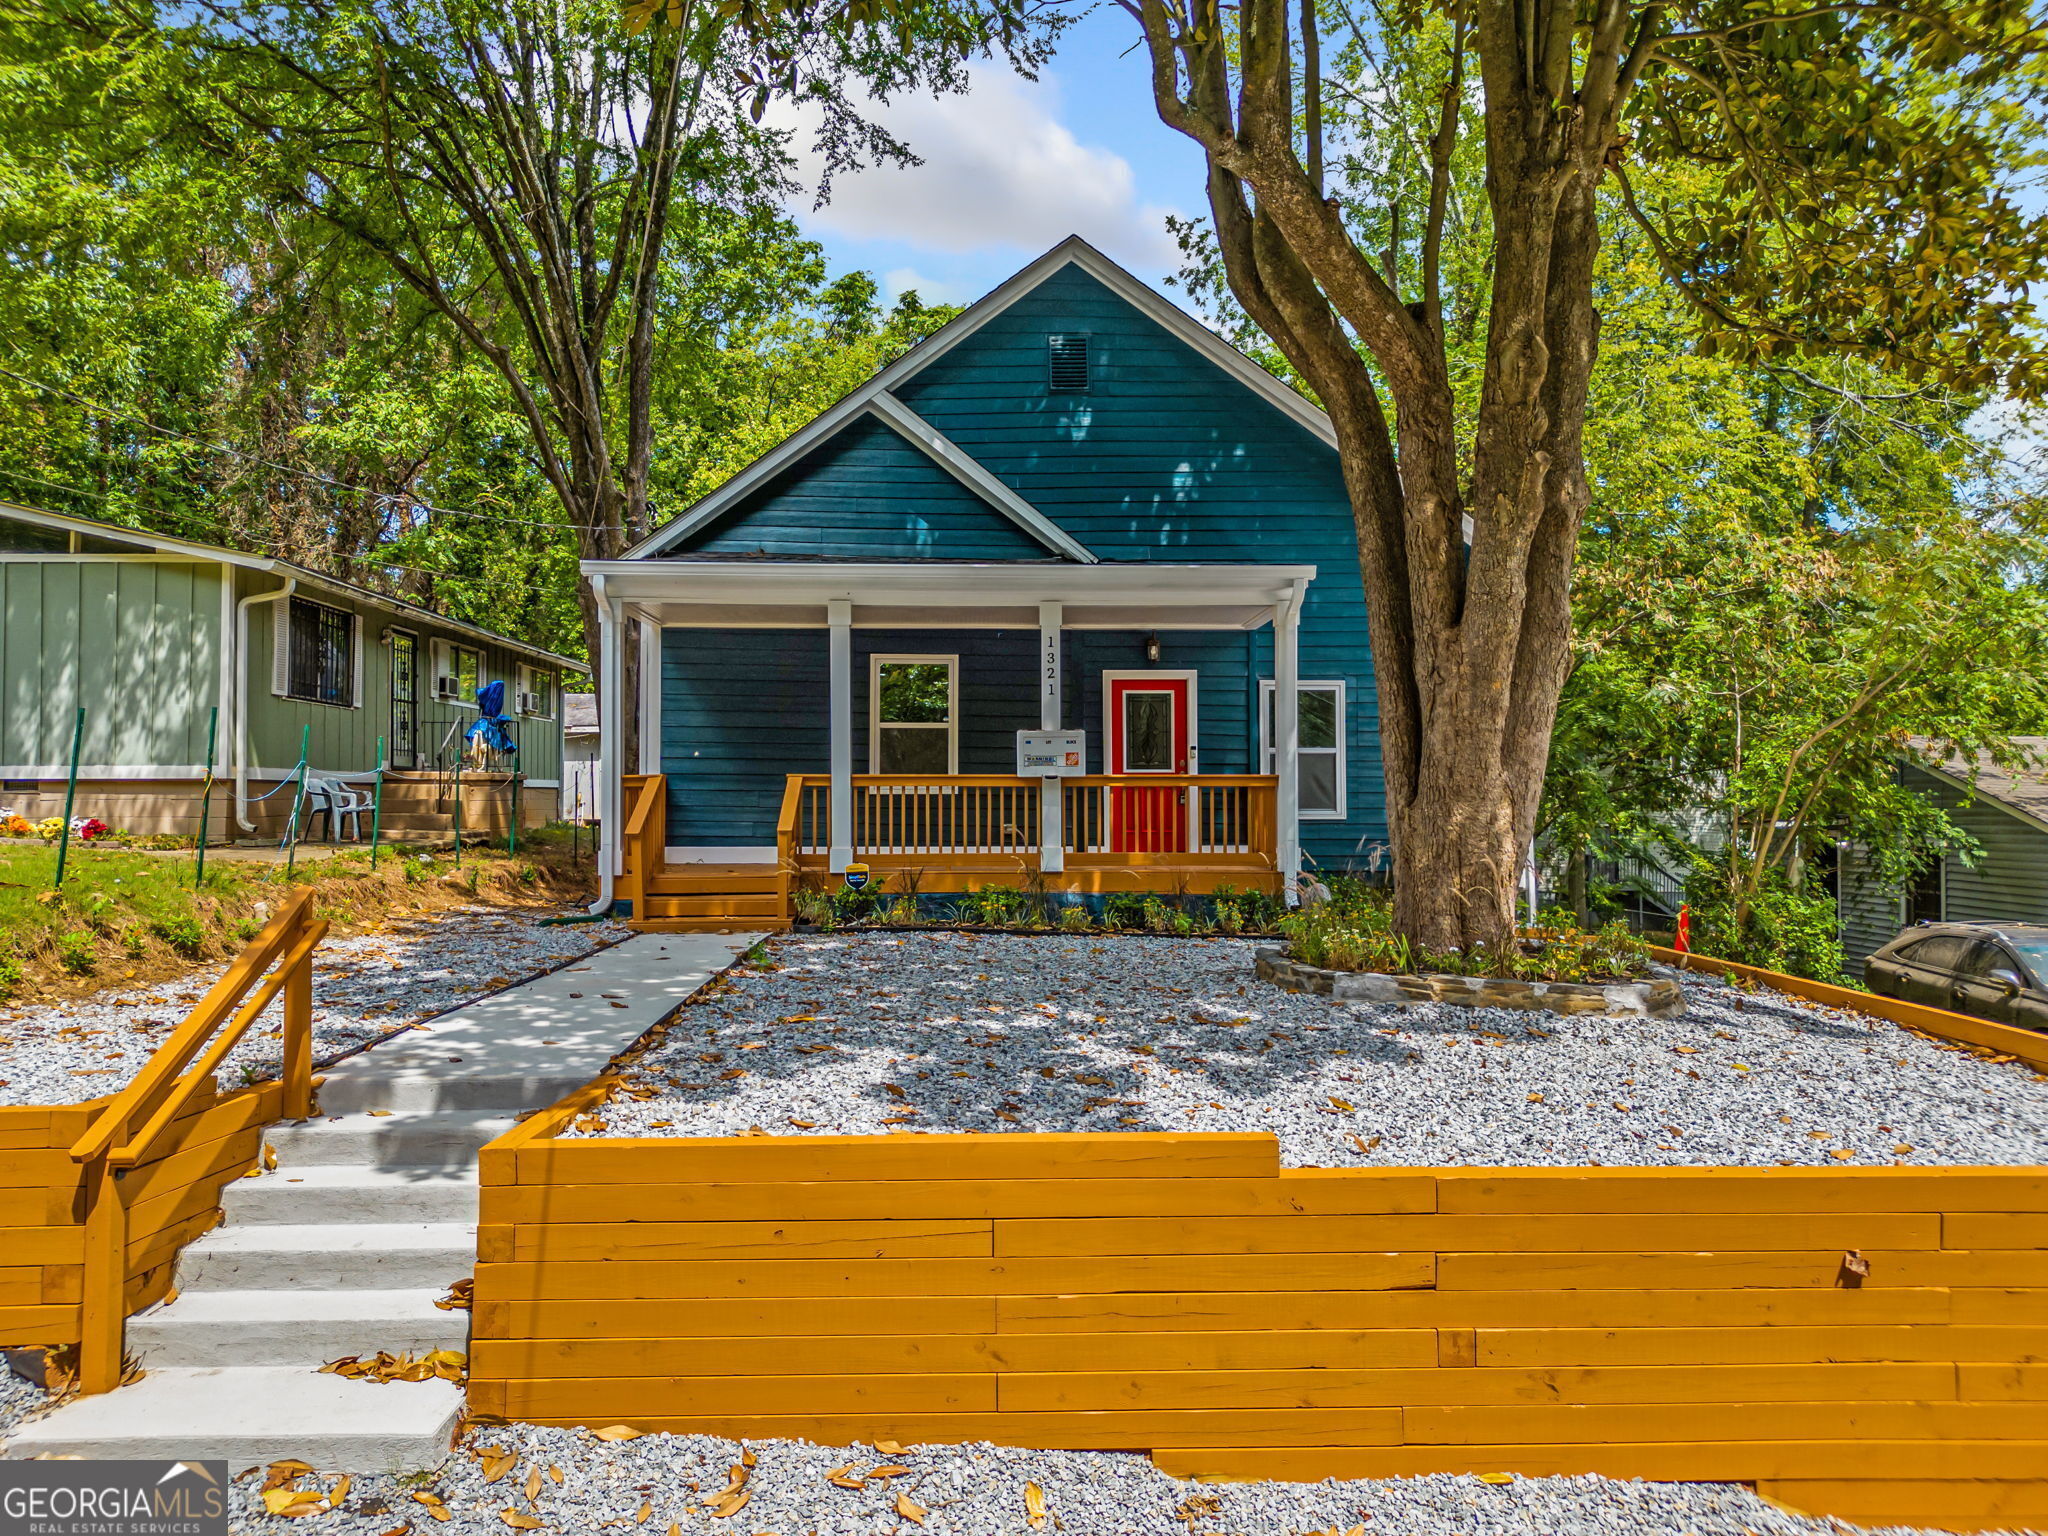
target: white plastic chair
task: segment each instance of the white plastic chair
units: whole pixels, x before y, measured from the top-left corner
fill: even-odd
[[[348,823],[350,840],[362,841],[360,821],[362,813],[372,807],[372,797],[339,779],[308,779],[306,791],[309,818],[323,813],[327,816],[328,842],[341,841],[342,824]]]

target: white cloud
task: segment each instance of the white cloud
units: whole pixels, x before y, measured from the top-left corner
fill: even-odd
[[[1178,265],[1178,250],[1163,226],[1169,208],[1139,202],[1131,164],[1113,150],[1082,144],[1058,118],[1058,91],[1050,79],[1033,84],[1007,72],[985,69],[974,72],[973,89],[965,95],[908,94],[893,103],[872,105],[872,114],[922,159],[919,165],[877,167],[835,179],[831,203],[803,214],[808,224],[853,239],[884,239],[953,254],[1007,246],[1032,255],[1077,233],[1114,258],[1137,269],[1169,270]],[[808,143],[810,122],[802,122],[794,147],[806,182],[814,187],[819,167]]]
[[[929,276],[907,266],[886,271],[880,278],[880,300],[886,306],[893,306],[906,291],[915,290],[926,306],[966,303],[978,296],[959,283]]]

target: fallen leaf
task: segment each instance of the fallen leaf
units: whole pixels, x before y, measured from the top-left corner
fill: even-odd
[[[870,1480],[885,1480],[907,1475],[913,1471],[909,1467],[894,1465],[877,1466],[866,1475]]]
[[[365,1111],[370,1117],[389,1117],[392,1112],[387,1110],[373,1110]]]
[[[551,1464],[547,1469],[549,1478],[557,1485],[561,1485],[564,1480],[564,1475],[558,1466]]]
[[[634,1518],[635,1524],[644,1524],[650,1519],[652,1512],[651,1502],[644,1501]]]
[[[327,1496],[328,1503],[331,1508],[339,1508],[344,1501],[351,1486],[351,1479],[349,1475],[344,1474]]]
[[[262,1147],[261,1166],[266,1171],[275,1171],[278,1165],[277,1153],[273,1145],[266,1142]]]
[[[644,1432],[624,1425],[613,1425],[594,1432],[594,1437],[600,1440],[614,1442],[631,1440],[641,1437]]]
[[[827,1481],[838,1487],[850,1489],[860,1489],[866,1486],[865,1480],[853,1473],[852,1464],[830,1470],[826,1475]]]
[[[517,1452],[501,1449],[488,1449],[481,1452],[479,1458],[486,1483],[498,1482],[517,1465],[519,1458]]]
[[[397,1527],[380,1535],[382,1536],[410,1536],[414,1529],[409,1521]]]
[[[326,1508],[325,1495],[317,1490],[296,1490],[288,1488],[263,1490],[261,1496],[267,1512],[273,1516],[296,1517],[310,1514]]]
[[[1329,1095],[1328,1102],[1340,1111],[1349,1112],[1355,1110],[1355,1105],[1348,1101]]]
[[[270,1464],[262,1490],[266,1492],[284,1486],[302,1476],[310,1474],[314,1469],[308,1464],[297,1459],[285,1459]]]
[[[500,1518],[507,1526],[523,1530],[540,1529],[545,1522],[535,1517],[518,1511],[515,1508],[509,1507],[500,1512]]]
[[[1046,1518],[1046,1509],[1043,1492],[1035,1482],[1026,1482],[1024,1495],[1028,1524],[1035,1529],[1043,1527]]]
[[[1494,1485],[1501,1485],[1511,1483],[1513,1479],[1511,1474],[1499,1472],[1477,1474],[1481,1482]]]
[[[894,1505],[896,1513],[922,1527],[925,1525],[929,1510],[913,1501],[906,1492],[898,1492]]]
[[[739,1512],[750,1501],[751,1493],[743,1488],[719,1496],[711,1502],[709,1509],[713,1518],[729,1518]]]
[[[524,1485],[524,1493],[530,1503],[535,1502],[542,1486],[542,1476],[537,1466],[530,1470]]]
[[[903,1449],[900,1443],[885,1439],[880,1439],[873,1442],[874,1449],[879,1453],[885,1455],[900,1455]]]
[[[446,1522],[453,1518],[437,1495],[417,1491],[413,1496],[416,1501],[425,1506],[428,1514],[437,1521]]]
[[[1540,1104],[1545,1102],[1545,1095],[1541,1092],[1529,1092],[1526,1097],[1526,1101],[1530,1103]]]

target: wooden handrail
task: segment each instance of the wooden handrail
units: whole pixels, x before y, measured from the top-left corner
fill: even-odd
[[[1248,788],[1277,787],[1276,775],[1218,774],[1174,775],[1169,774],[1075,775],[1058,781],[1066,785],[1089,787],[1183,787]],[[1039,778],[996,774],[919,775],[878,774],[854,774],[849,781],[856,787],[1002,787],[1037,786]],[[801,787],[830,785],[828,774],[788,775],[789,782]]]
[[[143,1161],[202,1091],[211,1086],[216,1069],[280,992],[284,996],[282,1116],[302,1120],[312,1114],[311,1037],[311,960],[329,925],[312,917],[313,890],[300,887],[233,962],[124,1089],[99,1112],[71,1148],[69,1156],[81,1165],[85,1204],[78,1388],[85,1395],[113,1390],[121,1378],[125,1339],[128,1221],[120,1184],[121,1172]]]
[[[644,835],[647,823],[660,797],[659,793],[663,783],[662,776],[645,776],[637,787],[639,792],[628,818],[624,831],[626,838],[637,838]]]

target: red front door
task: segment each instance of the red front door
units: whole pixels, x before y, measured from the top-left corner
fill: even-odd
[[[1107,684],[1108,772],[1117,776],[1184,775],[1190,771],[1192,729],[1191,686],[1189,678],[1162,676],[1111,678]],[[1142,853],[1185,852],[1188,846],[1187,791],[1180,786],[1117,787],[1108,792],[1112,852]]]

